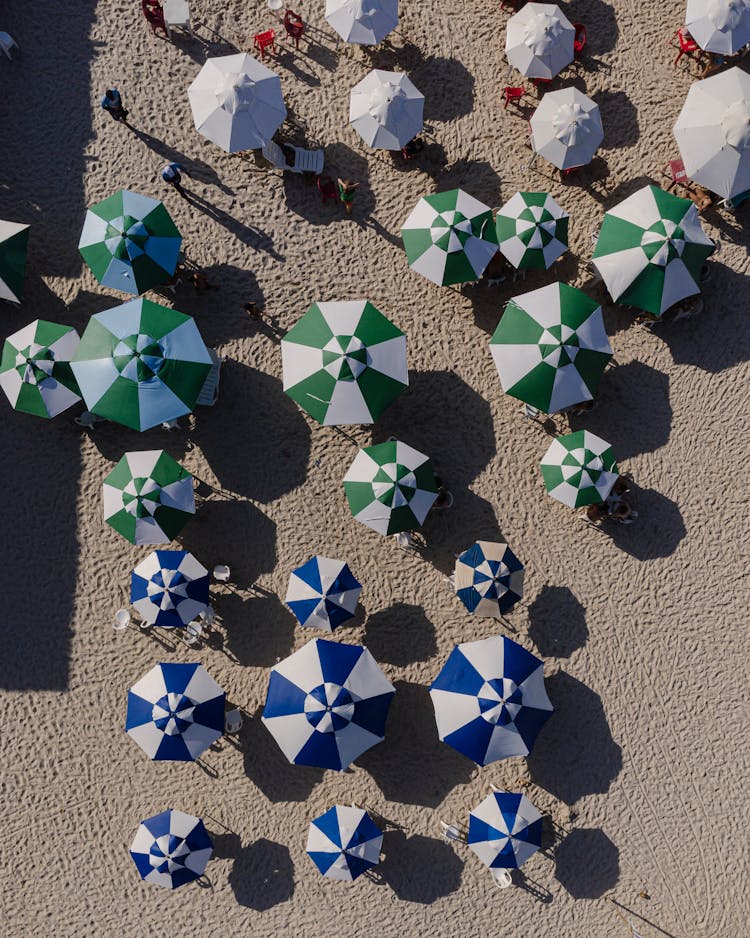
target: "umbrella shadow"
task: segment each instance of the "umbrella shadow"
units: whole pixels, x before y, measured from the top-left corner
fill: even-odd
[[[189,438],[189,417],[180,418],[180,427],[173,430],[167,430],[160,425],[141,432],[114,422],[99,423],[87,433],[89,438],[103,457],[113,463],[117,462],[125,452],[147,449],[162,449],[178,461],[182,460],[191,446]],[[84,431],[76,430],[79,434]]]
[[[422,608],[411,604],[399,602],[371,616],[366,621],[364,642],[377,660],[399,666],[405,666],[414,662],[429,660],[437,651],[437,645],[434,625],[427,617]]]
[[[190,157],[160,139],[134,125],[131,129],[134,136],[166,162],[176,162],[187,169],[194,181],[218,188],[223,194],[234,195],[234,191],[223,182],[213,167],[198,158]]]
[[[475,198],[485,203],[490,207],[499,205],[501,198],[501,178],[495,169],[486,160],[475,160],[468,157],[464,157],[447,166],[443,163],[432,169],[429,163],[425,163],[425,170],[432,178],[439,192],[455,188],[462,188]]]
[[[394,71],[404,71],[413,72],[419,65],[425,61],[424,54],[420,48],[410,40],[405,38],[396,31],[378,46],[372,47],[363,46],[361,49],[368,59],[370,68]],[[397,37],[402,40],[400,45],[396,45],[390,40]]]
[[[454,892],[459,888],[463,871],[463,863],[451,845],[441,839],[420,835],[407,836],[403,831],[387,831],[384,836],[384,858],[377,869],[399,900],[428,905]]]
[[[599,530],[609,536],[615,545],[637,559],[642,561],[671,556],[687,533],[683,518],[677,503],[655,490],[637,487],[629,499],[638,513],[638,518],[633,524],[625,525],[614,522]]]
[[[534,783],[570,806],[586,795],[606,793],[621,770],[623,764],[621,747],[613,740],[600,697],[597,693],[564,671],[560,671],[545,680],[546,689],[555,711],[542,729],[532,752],[527,758],[529,773]]]
[[[573,899],[599,899],[618,884],[620,872],[619,849],[601,829],[593,828],[578,828],[569,833],[554,852],[555,866],[555,877]]]
[[[602,124],[605,129],[605,136],[600,148],[604,150],[613,150],[625,148],[631,146],[637,142],[640,136],[640,132],[637,109],[626,92],[605,90],[596,92],[592,98],[600,109]]]
[[[428,122],[433,121],[449,122],[468,114],[473,110],[474,98],[475,78],[462,62],[453,57],[431,56],[423,60],[411,70],[410,78],[418,89],[425,95],[424,120]]]
[[[346,216],[343,205],[338,201],[324,201],[321,194],[311,180],[300,178],[300,174],[284,173],[283,182],[285,199],[289,210],[313,224],[328,224],[334,221],[358,221],[372,214],[376,204],[375,196],[369,185],[369,165],[366,157],[346,144],[338,142],[325,147],[325,164],[323,174],[336,182],[337,178],[348,179],[359,184],[355,196],[352,216]]]
[[[273,501],[302,484],[306,478],[310,447],[310,427],[297,406],[283,393],[281,380],[233,360],[227,360],[222,369],[221,397],[208,419],[200,419],[193,437],[223,488],[262,503]]]
[[[242,666],[270,667],[291,652],[294,644],[296,620],[276,596],[255,594],[247,598],[230,591],[217,600],[216,606],[222,617],[222,623],[226,632],[228,649]]]
[[[436,808],[456,785],[467,783],[474,773],[474,764],[449,746],[439,740],[432,704],[427,687],[405,681],[395,681],[396,693],[391,706],[385,744],[376,746],[358,758],[355,763],[369,773],[387,800]]]
[[[313,767],[291,764],[280,750],[272,735],[261,721],[263,707],[259,707],[250,719],[244,722],[239,737],[242,747],[245,774],[271,802],[302,802],[307,800],[313,790],[324,778],[324,770]]]
[[[569,658],[575,650],[585,646],[589,636],[584,607],[568,587],[545,585],[528,608],[528,634],[542,657]]]
[[[294,877],[294,865],[288,847],[264,837],[240,849],[228,877],[229,884],[239,905],[262,912],[287,901],[293,897],[295,888]]]

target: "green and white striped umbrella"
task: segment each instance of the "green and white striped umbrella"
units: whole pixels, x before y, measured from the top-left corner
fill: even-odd
[[[79,251],[99,282],[104,286],[132,294],[139,294],[167,281],[175,272],[182,239],[167,210],[160,201],[127,190],[121,190],[88,209],[79,244]]]
[[[554,284],[511,298],[508,302],[500,322],[489,343],[504,392],[547,413],[554,413],[592,398],[612,352],[605,330],[600,306],[579,289],[560,283]]]
[[[44,417],[51,418],[82,399],[71,368],[70,361],[79,343],[79,336],[72,327],[43,320],[36,320],[5,339],[0,364],[0,385],[14,408],[20,411]]]
[[[26,256],[29,232],[29,225],[0,220],[0,298],[16,303],[20,303],[22,298],[26,263]]]
[[[164,450],[127,452],[105,479],[103,485],[104,520],[131,543],[138,545],[156,545],[168,543],[176,537],[195,512],[193,476]]]
[[[541,462],[541,466],[545,487],[550,495],[569,507],[574,508],[605,502],[620,473],[610,444],[588,431],[581,430],[555,438]]]
[[[497,213],[495,222],[500,251],[516,269],[538,268],[547,269],[568,247],[568,214],[547,192],[517,192]]]
[[[497,237],[490,208],[460,189],[452,190],[422,197],[402,226],[401,233],[410,267],[439,286],[478,280],[497,250]]]
[[[384,535],[419,529],[438,494],[436,481],[431,460],[425,455],[400,441],[390,441],[360,450],[343,480],[345,492],[354,518]]]
[[[698,281],[702,264],[714,250],[714,244],[703,231],[696,207],[692,201],[669,193],[653,184],[639,190],[606,213],[593,254],[593,263],[614,300],[648,311],[657,316],[684,298],[701,292]]]
[[[375,422],[382,412],[408,385],[405,335],[367,300],[314,303],[286,335],[282,343],[283,380],[285,392],[322,425],[362,424]]]
[[[211,358],[192,317],[162,305],[140,298],[92,316],[72,361],[72,368],[87,407],[93,413],[137,430],[144,430],[187,414],[193,409],[211,368]]]

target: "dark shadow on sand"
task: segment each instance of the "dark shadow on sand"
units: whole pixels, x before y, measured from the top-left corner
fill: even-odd
[[[427,617],[421,607],[401,602],[397,603],[369,617],[366,622],[364,643],[378,661],[403,666],[419,661],[426,661],[436,653],[437,647],[434,626]]]
[[[388,831],[384,840],[385,857],[378,868],[384,879],[399,900],[428,905],[454,892],[459,888],[464,864],[452,846],[441,839],[418,835],[408,836],[401,831]]]
[[[620,871],[619,849],[600,828],[578,828],[569,833],[555,851],[555,878],[574,899],[599,899],[618,884]]]
[[[289,763],[272,736],[261,721],[263,707],[259,707],[250,719],[244,721],[239,737],[244,755],[244,770],[246,775],[260,790],[266,798],[273,802],[302,802],[307,800],[313,790],[324,778],[324,770],[317,768]]]
[[[226,643],[229,650],[242,666],[272,667],[277,661],[291,653],[294,643],[296,620],[278,598],[272,594],[260,595],[249,589],[242,596],[229,590],[217,600],[216,607],[222,618],[222,624],[227,636]]]
[[[574,651],[585,646],[589,633],[586,621],[585,608],[568,587],[545,585],[528,607],[528,634],[543,657],[556,657],[569,658]]]
[[[294,893],[294,867],[288,846],[262,838],[240,849],[228,877],[228,881],[238,904],[262,912],[291,899]]]

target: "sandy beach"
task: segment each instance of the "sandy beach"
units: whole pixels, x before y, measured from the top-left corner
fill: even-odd
[[[0,23],[21,46],[13,61],[0,60],[0,218],[31,224],[25,299],[20,307],[2,304],[4,337],[37,317],[85,328],[89,316],[126,299],[100,286],[76,250],[86,207],[124,186],[164,201],[183,235],[185,252],[216,288],[198,296],[190,283],[147,295],[194,316],[206,342],[226,357],[217,406],[199,409],[191,432],[134,432],[110,423],[87,435],[64,415],[48,423],[1,406],[4,636],[0,667],[0,779],[5,829],[0,844],[0,893],[6,938],[332,935],[539,938],[629,938],[627,919],[643,938],[741,938],[748,933],[748,709],[747,548],[748,212],[704,214],[706,234],[721,239],[699,317],[649,330],[590,283],[591,238],[607,209],[649,182],[663,184],[662,167],[678,153],[671,129],[698,68],[686,60],[676,67],[668,38],[683,21],[685,3],[587,0],[560,4],[570,20],[587,24],[588,56],[557,82],[581,88],[599,104],[606,137],[594,164],[564,182],[544,159],[528,169],[527,121],[502,103],[506,12],[485,4],[403,0],[391,48],[373,52],[337,44],[320,2],[299,5],[309,29],[298,53],[284,39],[267,64],[278,73],[295,127],[284,127],[289,140],[325,148],[326,173],[360,182],[351,219],[300,176],[263,170],[210,144],[194,130],[186,90],[207,57],[251,49],[253,34],[279,24],[261,0],[191,0],[196,36],[154,37],[134,0],[3,2]],[[507,298],[556,280],[582,287],[601,303],[616,363],[601,382],[596,410],[575,422],[611,442],[620,465],[636,482],[637,523],[601,533],[545,494],[538,464],[551,439],[501,388],[488,344]],[[318,634],[300,628],[283,602],[290,571],[316,553],[346,560],[363,586],[360,614],[334,638],[367,645],[396,690],[384,740],[342,773],[289,765],[260,720],[270,667]],[[481,769],[438,739],[427,689],[455,643],[503,632],[497,621],[470,616],[445,585],[456,555],[477,539],[507,540],[526,565],[525,596],[505,633],[544,660],[547,690],[555,708],[528,759],[512,758]],[[124,451],[159,447],[216,488],[178,540],[207,566],[229,563],[237,591],[219,590],[215,602],[226,647],[164,647],[154,635],[112,631],[113,612],[128,603],[129,573],[147,550],[131,546],[102,520],[101,482]],[[520,189],[548,190],[571,215],[570,250],[552,268],[515,282],[440,289],[407,268],[399,228],[420,195],[459,186],[496,208]],[[280,338],[315,300],[369,299],[406,333],[411,385],[373,427],[320,428],[282,392]],[[211,771],[190,763],[151,762],[123,733],[127,689],[159,660],[200,662],[249,715],[237,740],[205,755]],[[430,456],[456,499],[452,508],[427,517],[424,552],[410,555],[351,518],[341,482],[358,449],[394,435]],[[442,840],[438,821],[461,819],[495,786],[516,791],[520,782],[531,801],[564,828],[565,838],[524,865],[525,885],[499,892],[473,852]],[[426,98],[427,147],[406,165],[364,145],[348,123],[349,90],[373,67],[406,71]],[[216,845],[207,888],[156,889],[140,881],[127,850],[139,821],[170,806],[203,817]],[[378,878],[342,885],[322,877],[304,852],[309,821],[332,804],[364,803],[391,821]],[[167,189],[158,173],[172,159],[188,167],[192,204]],[[98,100],[114,83],[130,109],[133,130],[109,120]],[[271,325],[254,323],[241,308],[250,299],[263,306]]]

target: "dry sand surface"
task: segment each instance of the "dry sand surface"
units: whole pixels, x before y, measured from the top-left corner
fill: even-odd
[[[336,50],[320,1],[301,4],[310,39],[295,56],[286,43],[272,65],[307,140],[324,146],[330,171],[361,181],[351,221],[299,177],[265,173],[209,144],[194,131],[186,91],[206,56],[250,48],[252,35],[274,21],[261,0],[193,0],[200,39],[152,37],[135,0],[5,1],[0,22],[22,46],[15,61],[0,60],[0,217],[32,223],[26,299],[20,308],[3,306],[5,335],[37,316],[84,326],[89,315],[123,300],[96,283],[76,252],[85,206],[124,186],[164,199],[184,235],[186,252],[219,288],[199,297],[186,285],[163,300],[195,316],[205,339],[228,357],[217,406],[200,412],[189,451],[185,434],[154,431],[142,436],[110,425],[85,436],[64,417],[48,424],[2,407],[0,454],[3,481],[1,787],[5,821],[0,846],[2,935],[20,936],[318,935],[597,938],[629,934],[606,897],[623,904],[643,938],[748,935],[747,777],[747,481],[748,241],[740,221],[709,213],[706,230],[725,239],[707,288],[705,315],[652,332],[607,302],[604,312],[618,366],[607,373],[586,426],[612,442],[621,466],[637,479],[639,521],[604,536],[545,495],[537,465],[549,439],[501,390],[487,345],[506,298],[557,278],[585,286],[591,234],[607,208],[652,179],[677,151],[670,131],[696,69],[674,66],[665,40],[681,21],[684,3],[585,0],[563,5],[571,20],[587,23],[590,55],[586,68],[565,77],[599,101],[607,137],[596,163],[565,185],[543,161],[527,172],[526,122],[500,106],[505,21],[496,3],[405,2],[390,51]],[[363,585],[364,616],[336,637],[366,643],[397,689],[385,739],[342,775],[288,765],[256,715],[242,728],[240,750],[227,742],[208,756],[215,778],[193,764],[151,763],[123,733],[126,689],[158,660],[199,660],[250,714],[262,706],[270,666],[308,640],[282,603],[290,569],[317,552],[347,559]],[[350,518],[340,482],[357,449],[349,439],[313,424],[282,392],[279,341],[242,314],[245,299],[259,299],[282,330],[290,327],[313,300],[369,297],[407,333],[412,385],[376,426],[351,433],[359,446],[394,435],[432,455],[455,496],[454,508],[427,520],[425,556],[410,556]],[[470,617],[444,587],[453,555],[477,538],[498,539],[502,532],[527,565],[527,597],[511,616],[520,643],[542,657],[555,710],[528,760],[514,759],[480,769],[437,740],[427,688],[454,643],[493,635],[496,623]],[[162,447],[226,493],[203,506],[182,540],[206,565],[227,561],[243,591],[217,598],[229,649],[165,650],[151,636],[111,631],[113,612],[127,601],[128,573],[145,551],[132,548],[101,521],[100,481],[125,450]],[[406,268],[398,227],[420,194],[459,185],[494,207],[522,188],[549,188],[572,216],[571,251],[549,273],[515,284],[440,290]],[[524,887],[499,892],[474,854],[441,841],[437,818],[460,818],[495,785],[512,788],[527,774],[529,798],[569,831],[555,851],[529,860]],[[424,158],[405,167],[363,146],[348,125],[348,92],[373,64],[407,71],[424,94],[431,135]],[[204,816],[217,844],[208,889],[190,886],[173,893],[140,883],[127,851],[138,821],[169,806]],[[382,880],[341,884],[321,878],[304,852],[308,821],[333,803],[365,802],[402,827],[386,836]],[[173,157],[193,171],[197,206],[184,203],[159,180],[160,166]],[[97,100],[113,82],[123,92],[136,132],[108,120]]]

